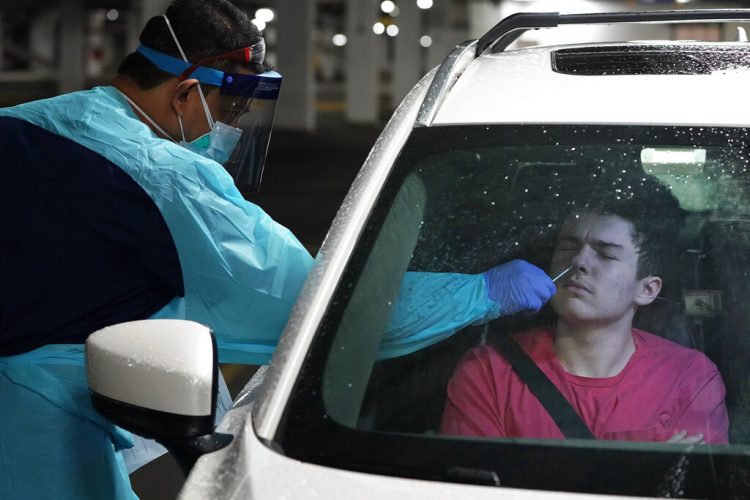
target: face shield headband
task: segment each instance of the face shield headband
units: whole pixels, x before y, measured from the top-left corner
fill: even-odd
[[[282,76],[273,70],[258,74],[230,73],[201,65],[216,60],[234,60],[247,63],[262,63],[265,53],[265,43],[261,40],[257,45],[202,59],[194,63],[182,60],[142,45],[136,50],[158,68],[176,76],[182,81],[188,78],[195,78],[202,83],[219,87],[219,107],[215,124],[202,97],[211,128],[209,154],[203,154],[223,164],[242,193],[259,192]],[[232,134],[224,133],[231,128]]]

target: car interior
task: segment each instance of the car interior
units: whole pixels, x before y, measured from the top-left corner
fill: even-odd
[[[704,352],[719,368],[727,390],[726,401],[730,418],[730,444],[750,444],[750,374],[746,368],[750,345],[747,327],[750,323],[750,288],[747,277],[750,273],[750,199],[746,158],[711,149],[699,169],[690,163],[647,163],[641,145],[620,151],[620,162],[608,168],[638,169],[653,174],[672,189],[686,215],[669,269],[664,271],[665,284],[659,299],[638,310],[633,326]],[[429,175],[427,167],[420,170],[427,195],[424,219],[408,269],[413,270],[479,272],[494,264],[521,257],[545,269],[554,243],[555,226],[551,222],[565,211],[550,193],[561,192],[582,184],[597,167],[577,153],[561,160],[559,149],[549,150],[549,159],[537,153],[533,162],[498,157],[509,165],[493,181],[481,180],[486,189],[476,189],[482,174],[458,176],[454,175],[480,152],[468,151],[451,155],[450,160],[430,159],[432,169],[443,170],[442,175]],[[403,357],[378,361],[372,367],[356,425],[360,429],[433,435],[438,432],[448,380],[462,355],[473,346],[492,342],[492,338],[554,321],[554,312],[546,305],[538,314],[505,316],[483,325],[468,326],[445,341]],[[495,197],[490,210],[481,198],[483,192]]]

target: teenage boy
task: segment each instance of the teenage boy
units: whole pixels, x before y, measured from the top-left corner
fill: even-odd
[[[676,201],[657,180],[639,175],[635,181],[589,190],[588,200],[568,216],[560,230],[551,263],[550,275],[555,276],[571,265],[571,270],[557,284],[557,292],[550,302],[558,320],[551,326],[526,331],[511,336],[554,385],[597,439],[691,443],[728,443],[728,424],[724,385],[716,366],[702,353],[631,326],[637,308],[654,302],[663,286],[658,267],[664,255],[661,245],[674,245],[670,232],[679,226],[665,214],[680,212]],[[563,432],[502,355],[488,344],[474,349],[465,355],[451,378],[440,432],[455,435],[498,437],[564,438]]]

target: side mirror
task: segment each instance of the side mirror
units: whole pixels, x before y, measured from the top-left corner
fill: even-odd
[[[218,388],[218,360],[216,343],[212,332],[206,326],[190,321],[165,319],[136,321],[118,324],[96,331],[88,337],[85,347],[88,383],[94,408],[117,425],[144,437],[155,439],[173,453],[186,475],[201,455],[222,448],[231,442],[233,436],[213,432]]]

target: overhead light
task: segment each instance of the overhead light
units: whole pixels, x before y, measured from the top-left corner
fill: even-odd
[[[259,19],[255,18],[251,22],[261,31],[265,30],[266,26],[266,22],[263,21]]]
[[[380,5],[381,11],[388,14],[392,13],[396,6],[394,2],[390,0],[383,0]]]
[[[430,9],[433,5],[433,0],[416,0],[416,4],[418,8],[423,9]]]
[[[390,25],[386,27],[386,33],[388,36],[395,37],[399,33],[399,29],[397,25],[393,24]]]
[[[339,33],[333,35],[332,40],[333,45],[338,46],[338,47],[345,46],[347,42],[347,38],[346,35]]]
[[[385,25],[381,22],[376,22],[375,24],[374,22],[372,29],[375,34],[380,35],[384,33],[385,31]]]
[[[255,13],[255,18],[266,23],[272,22],[275,17],[275,14],[273,10],[269,8],[258,8]]]
[[[426,48],[431,46],[432,44],[432,38],[428,35],[423,35],[422,37],[421,35],[419,42],[421,46]]]
[[[118,19],[119,17],[119,12],[118,10],[113,8],[114,9],[109,9],[106,13],[106,18],[110,21],[114,21]]]
[[[645,171],[656,175],[663,174],[696,174],[701,172],[706,162],[706,149],[696,148],[644,148],[641,152],[641,161]]]

